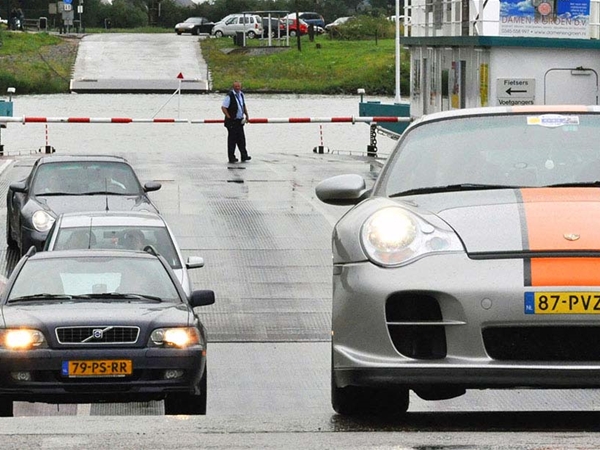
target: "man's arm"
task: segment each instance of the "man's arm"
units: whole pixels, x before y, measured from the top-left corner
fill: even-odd
[[[228,109],[224,106],[221,107],[222,111],[227,119],[230,119],[229,113]]]

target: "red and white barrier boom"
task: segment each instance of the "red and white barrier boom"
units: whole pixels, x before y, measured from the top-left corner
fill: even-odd
[[[248,122],[252,124],[260,124],[275,123],[279,124],[286,123],[372,123],[385,122],[389,123],[404,122],[411,122],[411,117],[389,117],[385,116],[363,117],[347,116],[349,117],[303,117],[281,118],[251,118]],[[195,124],[205,124],[224,123],[224,119],[194,119],[189,122]]]
[[[34,123],[107,123],[115,124],[138,123],[180,123],[203,124],[223,124],[225,119],[195,119],[153,118],[145,119],[125,118],[121,117],[111,118],[73,117],[42,117],[26,116],[18,117],[0,116],[0,123],[4,124],[9,123],[19,123],[23,124]],[[384,116],[364,117],[347,116],[349,117],[302,117],[280,118],[253,118],[248,121],[250,124],[290,123],[382,123],[411,122],[411,117],[390,117]]]
[[[101,118],[79,117],[34,117],[30,116],[14,117],[4,117],[0,116],[0,123],[20,123],[24,124],[31,123],[116,123],[120,124],[129,123],[188,123],[188,119],[158,118],[145,119],[123,118]]]

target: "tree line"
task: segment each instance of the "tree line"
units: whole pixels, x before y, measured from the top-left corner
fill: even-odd
[[[114,28],[133,28],[151,26],[170,28],[189,17],[197,16],[204,17],[215,22],[229,14],[247,11],[313,11],[322,14],[327,24],[338,17],[358,14],[372,16],[387,16],[395,14],[395,0],[211,0],[196,4],[191,2],[187,5],[183,5],[181,0],[112,0],[112,4],[104,0],[71,0],[76,19],[80,18],[76,7],[83,6],[81,17],[84,27],[105,27],[109,25]],[[14,7],[22,9],[26,18],[46,17],[51,19],[48,0],[8,0],[6,12],[0,10],[0,16],[9,17],[10,10]],[[400,0],[401,11],[404,1]]]

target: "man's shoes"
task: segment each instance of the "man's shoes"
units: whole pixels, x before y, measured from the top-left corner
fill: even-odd
[[[236,163],[240,161],[236,158],[232,159],[229,159],[229,163]]]
[[[252,159],[251,156],[245,156],[247,157],[242,157],[241,161],[244,162],[248,161]]]

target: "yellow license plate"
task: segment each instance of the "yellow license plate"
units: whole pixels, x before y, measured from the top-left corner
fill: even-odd
[[[600,314],[600,292],[525,292],[525,314]]]
[[[97,376],[101,377],[106,376],[122,376],[131,375],[133,371],[132,360],[75,360],[73,361],[64,361],[62,365],[62,374],[65,376],[74,377]]]

